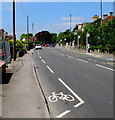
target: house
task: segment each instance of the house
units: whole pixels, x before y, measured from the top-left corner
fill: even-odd
[[[103,24],[106,24],[106,22],[112,20],[114,17],[115,19],[115,16],[113,16],[113,12],[110,12],[110,15],[105,17],[102,21]]]

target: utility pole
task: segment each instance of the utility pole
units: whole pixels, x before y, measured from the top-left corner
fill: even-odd
[[[101,20],[102,18],[102,0],[100,0],[100,4],[101,16]]]
[[[32,33],[33,35],[34,26],[33,22],[32,25]],[[33,37],[34,47],[35,45],[34,35]]]
[[[70,15],[70,32],[71,30],[71,13]]]
[[[15,62],[16,58],[16,41],[15,28],[15,0],[13,0],[13,37],[14,41],[13,48],[13,59]]]
[[[72,38],[71,33],[71,13],[70,15],[70,47],[72,44],[72,39],[71,36]]]
[[[29,22],[28,17],[27,15],[27,17],[27,35],[28,45],[27,50],[29,50],[29,27],[28,20]]]

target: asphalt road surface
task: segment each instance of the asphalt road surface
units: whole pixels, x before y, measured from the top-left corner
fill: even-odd
[[[111,64],[107,64],[109,61],[102,59],[95,58],[84,54],[80,54],[63,50],[62,50],[55,48],[44,48],[41,50],[35,50],[33,56],[36,72],[43,91],[46,99],[47,100],[51,118],[113,118],[113,74],[114,70]]]

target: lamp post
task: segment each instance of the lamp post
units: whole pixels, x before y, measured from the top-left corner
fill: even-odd
[[[66,45],[66,37],[64,40],[64,44]]]
[[[79,39],[80,41],[80,35],[78,35],[78,48],[80,48],[80,44]]]
[[[88,32],[86,35],[86,49],[89,53],[90,51],[90,44],[88,42],[88,38],[90,35]]]
[[[90,35],[88,32],[86,35],[86,47],[88,44],[88,38]]]

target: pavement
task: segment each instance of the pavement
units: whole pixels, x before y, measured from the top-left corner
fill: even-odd
[[[7,69],[7,73],[3,81],[3,84],[0,84],[0,89],[2,86],[2,93],[0,93],[0,95],[2,99],[2,101],[0,101],[0,105],[3,107],[0,110],[1,112],[2,110],[2,118],[49,118],[49,115],[47,110],[47,106],[43,96],[41,90],[34,72],[34,64],[32,60],[32,56],[33,50],[30,50],[29,52],[22,57],[18,58],[17,59],[16,61],[12,61],[10,66]]]
[[[115,55],[111,54],[104,53],[96,52],[97,51],[93,52],[92,50],[89,54],[86,50],[81,49],[73,48],[75,47],[67,48],[63,47],[65,46],[56,46],[57,48],[62,49],[69,51],[74,52],[81,54],[83,54],[91,56],[102,59],[110,61],[113,61],[114,63],[115,59]]]

